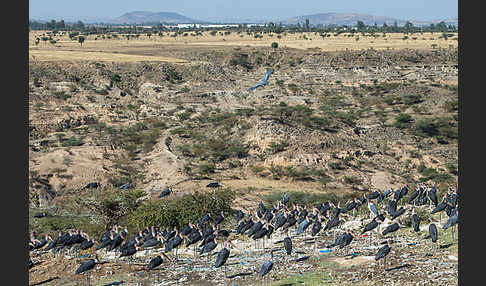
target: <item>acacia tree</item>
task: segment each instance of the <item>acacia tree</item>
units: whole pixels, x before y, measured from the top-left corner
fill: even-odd
[[[78,39],[78,41],[82,47],[83,42],[85,41],[85,37],[83,36],[79,36]]]

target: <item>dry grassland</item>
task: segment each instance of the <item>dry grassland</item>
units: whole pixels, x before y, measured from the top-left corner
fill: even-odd
[[[336,36],[332,33],[327,33],[331,36],[323,38],[317,33],[283,33],[279,40],[276,34],[262,34],[263,38],[255,38],[245,32],[238,35],[235,31],[228,35],[211,35],[207,32],[203,32],[201,36],[197,36],[192,32],[188,32],[187,36],[179,35],[175,37],[170,37],[175,32],[165,33],[163,37],[153,34],[150,38],[143,34],[139,38],[127,40],[124,35],[119,35],[117,39],[95,39],[96,35],[85,36],[85,41],[82,46],[75,40],[71,40],[67,35],[54,37],[56,44],[42,41],[36,46],[35,37],[41,37],[44,31],[32,31],[29,36],[29,59],[39,61],[71,61],[90,60],[120,62],[151,61],[164,61],[174,63],[186,63],[186,60],[171,56],[169,49],[185,50],[203,48],[222,48],[243,46],[258,47],[269,47],[272,42],[277,42],[282,47],[301,49],[319,49],[326,52],[349,50],[365,50],[371,48],[378,50],[393,49],[422,49],[429,50],[433,48],[449,48],[458,46],[458,37],[457,33],[447,40],[440,38],[441,33],[429,33],[406,35],[402,33],[387,33],[385,38],[380,32],[374,37],[357,33],[353,36],[346,32]],[[403,38],[408,35],[408,40]]]

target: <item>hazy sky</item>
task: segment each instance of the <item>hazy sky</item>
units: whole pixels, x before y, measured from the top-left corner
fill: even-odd
[[[71,21],[79,20],[86,21],[115,18],[125,13],[135,11],[168,12],[175,12],[191,18],[203,20],[208,19],[240,18],[253,19],[281,19],[296,16],[324,13],[354,13],[371,14],[377,16],[388,16],[404,20],[432,20],[444,18],[456,18],[458,14],[458,0],[334,0],[330,1],[324,0],[219,0],[178,0],[174,1],[152,0],[84,0],[80,1],[58,0],[29,0],[29,19],[46,20],[53,19]]]

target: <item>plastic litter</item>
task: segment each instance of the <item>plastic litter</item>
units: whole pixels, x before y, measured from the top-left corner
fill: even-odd
[[[319,253],[328,253],[332,251],[332,249],[321,249],[320,248]]]

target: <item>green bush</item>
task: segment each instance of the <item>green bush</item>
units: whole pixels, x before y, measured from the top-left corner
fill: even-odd
[[[342,162],[338,161],[333,161],[328,164],[331,169],[341,170],[345,169],[345,167]]]
[[[341,196],[337,195],[334,193],[311,193],[300,191],[291,191],[289,192],[275,192],[271,194],[267,195],[263,195],[262,198],[265,204],[272,205],[281,200],[284,194],[287,193],[290,199],[289,203],[291,204],[306,205],[307,207],[314,206],[321,204],[328,201],[336,204],[340,201],[342,205],[348,200],[358,196],[353,194],[345,194]]]
[[[102,89],[95,89],[94,91],[98,94],[102,95],[106,95],[109,94],[108,90],[104,88],[100,88]]]
[[[448,163],[446,166],[446,167],[451,174],[458,175],[458,169],[457,164],[452,163]]]
[[[274,49],[278,48],[278,43],[276,42],[272,42],[271,47]]]
[[[182,77],[175,69],[171,68],[166,73],[166,77],[165,75],[166,80],[167,80],[171,83],[178,83],[182,82]]]
[[[386,102],[389,105],[394,105],[403,103],[401,99],[401,98],[391,95],[384,97],[385,104]]]
[[[65,100],[69,99],[71,96],[72,95],[67,94],[63,91],[56,91],[58,92],[53,92],[53,96],[56,98],[60,99]]]
[[[77,229],[80,225],[85,224],[89,221],[89,218],[84,217],[80,217],[61,215],[54,215],[56,216],[47,217],[40,221],[40,229],[45,233],[55,231],[65,231],[68,229]]]
[[[437,182],[441,182],[448,181],[452,179],[452,176],[449,174],[444,172],[440,172],[433,168],[425,168],[421,173],[422,177],[419,179],[424,182],[431,180]]]
[[[421,95],[419,94],[410,94],[402,97],[402,102],[407,105],[417,104],[423,102],[423,99]]]
[[[354,176],[344,176],[343,181],[345,182],[343,183],[350,184],[357,184],[361,183],[361,179],[358,178]]]
[[[199,167],[199,172],[204,175],[209,175],[214,173],[216,168],[214,164],[200,164]]]
[[[458,139],[458,133],[457,124],[454,118],[448,118],[442,117],[440,118],[428,118],[421,120],[416,123],[415,128],[417,135],[425,137],[434,137],[441,140],[446,140],[447,138],[452,139]]]
[[[396,127],[400,129],[404,129],[410,127],[413,121],[413,118],[408,114],[404,113],[400,113],[400,114],[396,116],[395,121],[393,124],[394,127]]]
[[[113,73],[111,76],[111,82],[116,83],[121,82],[121,76],[119,74]]]
[[[80,146],[84,144],[82,140],[83,139],[77,138],[74,136],[73,136],[62,142],[61,144],[63,147],[76,146]]]
[[[432,118],[427,118],[421,120],[416,123],[416,128],[419,133],[425,136],[427,136],[431,137],[439,135],[439,127],[436,121]]]
[[[118,190],[118,189],[104,194],[102,198],[98,198],[94,201],[85,201],[84,203],[93,213],[98,223],[105,225],[109,225],[120,224],[130,213],[138,208],[142,203],[140,199],[146,195],[145,191],[136,189],[124,190]]]
[[[458,100],[454,100],[450,101],[446,101],[444,104],[444,109],[449,112],[453,112],[458,111]]]
[[[285,151],[285,150],[289,145],[289,143],[283,141],[278,143],[274,142],[270,142],[270,143],[267,149],[269,153],[274,154],[280,152]]]
[[[229,63],[232,65],[236,66],[240,66],[244,68],[248,71],[250,71],[253,67],[250,62],[247,54],[233,54],[231,59]]]
[[[167,200],[149,201],[142,204],[128,216],[128,223],[138,229],[149,226],[153,226],[171,228],[176,227],[181,229],[190,222],[197,223],[201,217],[209,213],[213,218],[222,212],[228,215],[232,213],[231,205],[235,197],[235,193],[229,189],[221,189],[213,192],[201,193],[197,191],[192,194],[185,194],[181,197]]]

